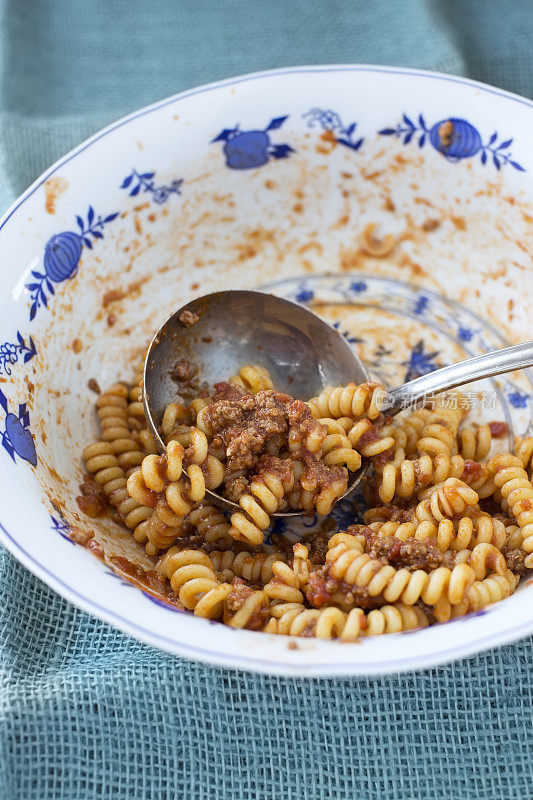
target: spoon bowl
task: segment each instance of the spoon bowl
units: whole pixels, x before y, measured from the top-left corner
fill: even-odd
[[[321,318],[303,306],[273,295],[257,291],[231,290],[210,294],[194,299],[170,315],[157,332],[149,347],[145,361],[143,398],[147,422],[161,452],[166,448],[159,432],[162,418],[168,404],[175,401],[180,388],[170,374],[176,362],[187,361],[192,366],[199,382],[212,385],[238,373],[243,366],[258,364],[267,369],[277,390],[305,401],[317,395],[327,386],[343,385],[349,382],[362,383],[370,379],[366,368],[343,337]],[[238,505],[213,492],[206,491],[206,496],[217,505],[231,511],[240,510]],[[350,476],[348,492],[352,491],[366,471],[366,465]],[[275,517],[300,516],[300,511],[278,512]],[[198,320],[189,326],[181,320]]]

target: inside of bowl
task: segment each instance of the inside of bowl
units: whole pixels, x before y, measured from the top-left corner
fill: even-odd
[[[134,383],[151,335],[173,309],[202,294],[228,288],[262,288],[310,307],[336,326],[365,362],[373,378],[389,388],[445,364],[531,337],[532,190],[527,171],[517,168],[533,161],[530,145],[502,119],[496,140],[490,107],[481,103],[469,110],[469,96],[457,95],[454,109],[426,89],[418,96],[409,88],[399,95],[384,82],[375,94],[353,93],[351,83],[341,80],[327,102],[325,84],[300,77],[298,81],[264,86],[260,103],[251,83],[190,102],[165,106],[98,141],[89,150],[56,170],[26,202],[21,254],[26,272],[6,325],[4,375],[9,384],[10,410],[26,402],[37,459],[35,471],[51,528],[68,536],[92,533],[106,561],[118,556],[150,570],[156,563],[125,527],[109,519],[89,519],[75,502],[83,476],[82,448],[99,436],[95,406],[99,391],[120,380]],[[515,435],[531,433],[532,375],[525,371],[465,387],[470,420],[506,422],[504,435],[493,443],[494,450],[510,448]],[[283,532],[295,540],[325,523],[317,519],[288,526]],[[334,510],[332,526],[342,528],[354,521],[353,510],[345,505]],[[23,446],[13,459],[32,462]],[[53,194],[54,215],[45,210]]]

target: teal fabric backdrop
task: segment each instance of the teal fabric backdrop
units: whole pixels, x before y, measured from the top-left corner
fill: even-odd
[[[533,655],[531,639],[452,665],[415,674],[372,679],[302,681],[250,675],[181,661],[142,645],[70,606],[0,550],[0,800],[187,799],[262,800],[419,800],[502,800],[533,797],[532,730]],[[49,164],[100,126],[139,106],[194,85],[253,70],[304,63],[367,62],[413,66],[466,75],[533,97],[533,3],[529,0],[273,0],[261,3],[242,0],[0,0],[0,203],[3,209]]]

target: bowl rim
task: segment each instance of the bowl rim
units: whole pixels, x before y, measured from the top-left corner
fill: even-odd
[[[334,662],[303,665],[240,654],[227,654],[213,651],[171,638],[123,617],[117,612],[78,592],[58,574],[39,563],[9,532],[0,520],[0,541],[15,558],[51,588],[77,607],[143,642],[177,655],[218,666],[289,677],[306,677],[377,676],[418,670],[451,662],[520,639],[533,632],[533,619],[511,628],[497,629],[490,634],[471,639],[448,648],[414,656],[399,657],[388,661],[340,663]],[[533,108],[533,101],[514,93],[477,81],[459,76],[413,68],[363,64],[328,64],[284,67],[249,73],[198,86],[166,97],[123,116],[86,139],[55,162],[36,179],[7,209],[0,219],[0,233],[18,208],[59,169],[96,142],[134,120],[190,97],[247,82],[285,75],[317,73],[362,72],[403,76],[459,84]],[[388,634],[393,638],[401,634]]]

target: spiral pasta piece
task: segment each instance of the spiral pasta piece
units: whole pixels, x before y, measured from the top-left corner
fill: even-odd
[[[146,427],[146,421],[143,403],[143,373],[141,369],[138,373],[133,384],[128,393],[127,419],[130,430],[138,432]]]
[[[224,608],[224,603],[231,590],[231,585],[219,582],[216,577],[212,561],[205,553],[189,549],[181,550],[176,547],[171,547],[161,558],[158,562],[156,568],[159,572],[169,579],[172,590],[176,593],[184,607],[198,616],[211,619],[219,619],[222,615]]]
[[[406,541],[418,538],[422,540],[431,536],[417,537],[417,532],[425,523],[407,522],[402,523],[398,521],[388,520],[390,521],[380,521],[372,522],[367,526],[375,532],[387,537],[393,537],[401,541]],[[434,531],[434,526],[431,526],[431,530]]]
[[[459,454],[466,460],[471,460],[479,462],[487,456],[490,450],[492,441],[492,436],[490,428],[488,424],[484,424],[473,428],[462,428],[458,433],[458,446]]]
[[[465,600],[460,604],[451,609],[451,617],[455,618],[471,611],[476,611],[481,609],[492,603],[498,602],[504,599],[514,592],[520,578],[507,571],[504,575],[496,574],[492,574],[480,581],[475,581],[467,593]]]
[[[411,497],[418,491],[420,499],[424,499],[430,493],[432,488],[451,477],[460,479],[477,492],[479,498],[486,498],[493,494],[496,488],[491,474],[487,465],[474,461],[466,461],[462,456],[439,453],[432,457],[425,453],[417,459],[411,460],[407,459],[397,463],[391,462],[386,464],[382,469],[378,485],[380,499],[385,503],[389,503],[396,497],[404,499]]]
[[[533,468],[533,436],[527,437],[515,437],[514,446],[515,453],[522,463],[524,469],[531,471]]]
[[[288,447],[290,452],[294,452],[298,451],[303,447],[311,453],[318,454],[323,448],[324,442],[331,437],[327,436],[325,427],[316,422],[303,433],[298,427],[290,427],[288,434]]]
[[[399,423],[405,435],[405,443],[404,448],[407,455],[414,455],[417,451],[417,442],[421,437],[422,431],[431,416],[431,410],[426,408],[422,408],[414,411]],[[397,419],[396,424],[399,424]]]
[[[272,565],[272,570],[273,576],[265,586],[264,591],[271,601],[278,601],[286,603],[302,603],[304,598],[301,590],[300,576],[297,572],[282,561],[275,561]]]
[[[361,455],[353,448],[349,439],[346,435],[338,433],[333,433],[325,436],[321,444],[324,463],[329,466],[346,466],[349,471],[354,472],[361,466]]]
[[[307,609],[300,603],[281,603],[270,608],[272,626],[264,630],[283,635],[304,636],[312,636],[316,638],[331,639],[337,638],[345,642],[355,642],[362,636],[370,636],[398,632],[428,626],[428,618],[421,609],[415,606],[407,606],[403,604],[387,605],[371,611],[367,614],[360,608],[355,608],[346,613],[336,607],[326,606],[320,609]]]
[[[152,512],[150,508],[132,498],[127,491],[127,481],[124,470],[120,465],[118,458],[114,455],[112,442],[95,442],[84,449],[82,455],[87,471],[102,488],[110,503],[115,509],[127,527],[135,531],[134,535],[137,541],[142,543],[146,541],[146,536],[141,526],[150,516]]]
[[[393,440],[393,444],[388,449],[378,453],[377,457],[373,458],[373,465],[375,474],[379,476],[383,473],[385,467],[389,465],[398,468],[406,459],[407,435],[402,426],[399,425],[395,422],[380,427],[379,434],[381,439]]]
[[[504,453],[494,457],[489,463],[489,468],[494,474],[494,481],[502,496],[508,505],[521,530],[523,539],[522,548],[528,555],[525,563],[528,568],[533,566],[533,486],[519,458],[508,453]]]
[[[268,372],[265,368],[258,365],[253,365],[241,368],[238,373],[229,379],[229,383],[239,387],[254,394],[260,391],[272,389],[273,385],[272,381]]]
[[[455,455],[458,451],[456,439],[459,424],[464,417],[465,411],[458,407],[444,405],[444,400],[437,400],[436,407],[428,416],[425,424],[420,433],[420,437],[416,443],[416,448],[419,453],[426,453],[432,456],[442,453],[448,455]]]
[[[392,436],[388,436],[382,437],[379,430],[372,423],[369,419],[361,419],[354,424],[348,433],[348,439],[353,449],[359,452],[362,456],[370,458],[374,457],[394,447],[394,440]]]
[[[349,584],[366,589],[371,597],[382,596],[387,603],[399,601],[407,605],[414,605],[419,599],[429,605],[435,605],[443,598],[453,605],[462,601],[475,578],[474,570],[466,564],[459,564],[452,569],[440,567],[427,573],[422,570],[410,571],[406,569],[397,570],[393,567],[371,557],[365,553],[361,554],[340,544],[327,552],[326,561],[330,566],[330,576]]]
[[[97,415],[100,423],[102,441],[109,442],[119,439],[130,439],[130,430],[128,424],[128,399],[129,391],[127,386],[122,383],[116,383],[105,392],[100,395],[96,402]]]
[[[431,456],[435,456],[438,454],[452,455],[457,449],[455,435],[446,425],[436,422],[430,422],[423,428],[421,437],[417,442],[416,447],[419,453],[426,453]]]
[[[451,477],[459,478],[463,475],[465,462],[459,455],[453,456],[446,454],[438,454],[433,458],[424,453],[418,459],[412,460],[405,459],[399,464],[389,463],[384,466],[380,477],[379,494],[381,500],[385,503],[390,503],[396,495],[403,499],[411,497],[422,488],[441,483]]]
[[[472,568],[477,581],[482,580],[490,573],[494,573],[502,575],[508,571],[506,561],[502,553],[493,545],[489,543],[481,543],[474,546],[473,550],[467,549],[461,550],[456,553],[455,560],[456,564],[462,563],[466,564]]]
[[[169,548],[176,540],[179,536],[182,524],[185,518],[185,514],[176,514],[169,505],[164,498],[160,498],[157,503],[149,518],[143,525],[142,530],[148,540],[145,545],[148,555],[155,555],[160,551]]]
[[[204,474],[200,466],[208,461],[207,442],[205,435],[192,427],[187,453],[179,442],[172,440],[167,444],[165,454],[161,456],[149,455],[144,458],[140,469],[130,475],[127,485],[128,492],[132,498],[143,505],[154,509],[150,517],[143,526],[142,531],[148,539],[147,552],[152,555],[163,549],[167,548],[178,538],[180,526],[185,518],[205,496],[206,482]],[[190,462],[186,469],[187,477],[181,475],[185,454]]]
[[[258,546],[263,540],[263,531],[270,525],[270,516],[277,511],[286,493],[291,487],[284,483],[282,478],[274,473],[265,472],[260,476],[256,476],[251,482],[248,491],[238,500],[243,512],[234,512],[231,517],[231,526],[228,533],[236,540],[243,541],[251,546]]]
[[[519,526],[511,524],[506,526],[505,527],[506,538],[505,539],[504,546],[509,549],[514,549],[521,548],[522,542],[522,532]]]
[[[358,419],[365,417],[371,420],[377,419],[385,405],[387,394],[385,390],[377,384],[368,382],[358,385],[351,383],[344,387],[328,387],[322,391],[320,395],[308,401],[313,417],[317,419],[324,417],[330,417],[334,418],[347,417]]]
[[[469,507],[474,507],[478,503],[479,497],[475,491],[464,482],[456,478],[449,478],[443,483],[432,488],[430,495],[417,506],[415,515],[419,522],[427,521],[437,524],[444,519],[463,515]]]
[[[390,605],[384,606],[379,609],[374,609],[369,612],[366,617],[366,630],[363,631],[363,635],[368,636],[393,633],[427,627],[429,623],[426,615],[419,607],[407,605],[399,603],[395,605]]]
[[[111,444],[120,466],[124,469],[127,478],[133,468],[141,463],[144,456],[142,448],[139,444],[138,433],[143,426],[137,424],[137,418],[130,414],[130,401],[131,392],[124,383],[117,383],[99,397],[96,403],[101,432],[102,440]],[[144,421],[144,410],[141,417]]]
[[[273,578],[274,574],[272,567],[275,562],[283,562],[286,558],[281,552],[275,552],[270,554],[262,553],[250,553],[245,551],[238,553],[230,551],[215,551],[210,553],[210,557],[214,565],[216,573],[223,576],[224,580],[231,580],[236,576],[240,577],[249,582],[267,584]]]
[[[189,421],[189,412],[187,407],[183,403],[173,402],[166,406],[161,423],[161,433],[166,445],[171,438],[176,438],[182,445],[184,444],[179,437],[184,433],[188,434],[190,430],[188,423]],[[188,444],[188,437],[185,443]]]
[[[459,519],[443,519],[437,525],[428,521],[421,522],[415,525],[412,538],[418,541],[434,541],[437,548],[442,552],[454,550],[474,549],[478,544],[487,543],[492,545],[499,549],[505,544],[508,534],[502,522],[488,516],[479,517],[463,517]],[[397,538],[403,539],[411,537],[402,535],[403,530],[411,528],[414,523],[405,523],[390,522],[386,523],[375,523],[369,527],[387,535],[393,535]]]
[[[188,519],[205,541],[210,544],[214,544],[218,547],[226,550],[231,546],[233,539],[229,534],[230,525],[223,514],[216,508],[211,503],[201,503],[189,513]]]
[[[138,440],[144,454],[146,455],[151,454],[155,454],[158,452],[156,443],[154,438],[150,431],[146,428],[145,428],[138,432]]]

